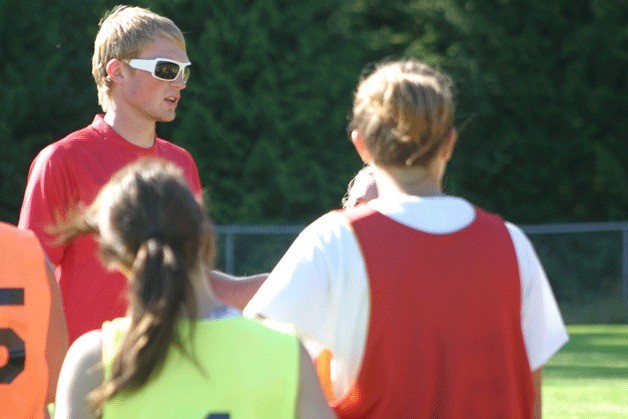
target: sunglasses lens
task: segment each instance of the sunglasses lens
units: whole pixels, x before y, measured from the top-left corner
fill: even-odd
[[[159,78],[166,80],[173,80],[177,77],[179,72],[179,68],[180,68],[178,64],[165,61],[158,61],[155,67],[154,74]]]
[[[190,67],[188,66],[184,68],[183,73],[183,78],[185,82],[187,82],[189,78],[190,74]]]

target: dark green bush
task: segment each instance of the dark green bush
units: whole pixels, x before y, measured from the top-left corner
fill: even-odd
[[[187,147],[197,159],[212,214],[218,223],[303,223],[338,205],[346,184],[361,164],[347,138],[345,128],[353,91],[363,65],[386,57],[415,56],[445,69],[455,78],[458,88],[460,141],[446,180],[447,191],[461,195],[518,223],[535,223],[625,220],[628,206],[625,142],[628,121],[624,105],[627,101],[625,3],[590,0],[471,1],[329,0],[315,2],[202,0],[137,1],[172,18],[186,33],[194,71],[175,123],[158,126],[159,134]],[[4,0],[0,2],[0,142],[0,219],[16,222],[30,160],[47,144],[90,122],[98,108],[90,68],[93,38],[101,15],[118,2],[69,0],[53,2]]]
[[[413,56],[444,69],[455,78],[458,94],[459,144],[444,182],[448,193],[459,194],[513,222],[530,224],[626,220],[628,208],[627,154],[625,144],[628,134],[626,70],[628,64],[625,2],[593,0],[430,0],[330,0],[298,2],[282,0],[149,0],[134,2],[172,18],[185,31],[193,73],[175,122],[157,127],[160,135],[188,148],[198,163],[211,214],[218,224],[305,223],[339,205],[347,183],[361,165],[345,133],[352,93],[364,65],[385,58]],[[0,219],[16,223],[31,160],[44,146],[89,123],[99,109],[90,67],[93,41],[101,15],[119,2],[108,0],[82,1],[0,0]],[[579,306],[582,290],[617,295],[618,252],[613,238],[583,235],[533,238],[560,300]],[[290,240],[250,241],[241,244],[241,274],[270,269]]]

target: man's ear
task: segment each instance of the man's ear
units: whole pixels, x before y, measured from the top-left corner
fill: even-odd
[[[118,59],[111,59],[106,65],[107,78],[115,82],[122,82],[125,78],[126,74],[124,70],[124,63]]]
[[[364,163],[371,163],[372,157],[365,144],[364,139],[361,133],[354,129],[351,133],[351,140],[358,153],[360,157]]]
[[[447,135],[441,147],[441,156],[446,160],[444,161],[449,161],[451,158],[457,142],[457,132],[455,128],[452,128]]]

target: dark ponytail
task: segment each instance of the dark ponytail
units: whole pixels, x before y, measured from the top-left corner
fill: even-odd
[[[138,388],[145,384],[153,372],[163,365],[171,344],[180,346],[179,338],[175,330],[176,321],[180,316],[183,306],[193,317],[196,311],[192,299],[192,293],[183,255],[176,247],[164,242],[161,237],[150,237],[139,248],[131,270],[130,307],[131,325],[116,354],[113,361],[110,381],[94,391],[91,398],[98,406],[119,391]]]

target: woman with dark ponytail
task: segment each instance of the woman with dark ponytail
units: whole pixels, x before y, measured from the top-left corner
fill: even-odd
[[[215,255],[214,235],[211,223],[189,188],[180,170],[172,164],[158,159],[144,159],[130,165],[118,172],[103,188],[94,202],[84,211],[75,213],[55,229],[65,242],[83,234],[93,234],[97,237],[101,259],[108,268],[121,271],[129,280],[129,310],[126,317],[103,323],[103,328],[83,335],[70,348],[62,369],[57,392],[55,417],[195,417],[202,418],[325,417],[333,415],[327,406],[311,361],[293,332],[281,331],[243,317],[239,311],[223,304],[213,295],[207,276]]]

